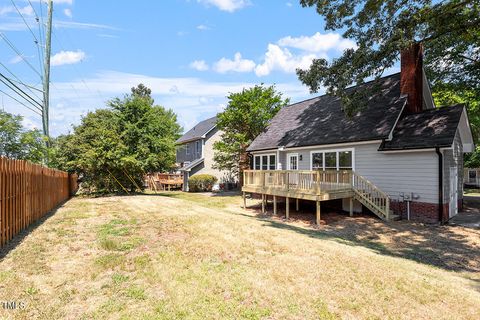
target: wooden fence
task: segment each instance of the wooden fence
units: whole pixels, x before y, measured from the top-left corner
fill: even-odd
[[[70,175],[65,172],[33,164],[26,161],[9,159],[0,157],[0,248],[14,237],[18,233],[43,216],[74,194],[78,188],[76,175]]]

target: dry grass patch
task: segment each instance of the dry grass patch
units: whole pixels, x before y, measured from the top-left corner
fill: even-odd
[[[225,197],[171,193],[169,197],[155,195],[88,199],[82,198],[73,199],[29,235],[0,261],[0,300],[26,301],[26,310],[8,311],[0,310],[0,317],[53,319],[58,318],[82,319],[289,319],[386,318],[452,318],[479,319],[480,293],[477,264],[469,262],[478,254],[474,235],[463,240],[463,253],[468,259],[460,259],[460,236],[452,229],[423,229],[420,225],[385,224],[366,217],[332,220],[318,231],[302,218],[287,224],[277,217],[258,216],[256,211],[245,212],[239,209],[240,196]],[[444,254],[436,259],[426,257],[437,252],[435,241],[439,241]],[[453,249],[447,252],[448,236]],[[427,235],[433,230],[437,233],[436,238]]]

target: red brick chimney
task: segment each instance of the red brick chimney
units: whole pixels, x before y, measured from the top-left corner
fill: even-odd
[[[408,100],[407,111],[413,113],[422,111],[423,107],[423,45],[420,43],[415,43],[410,47],[401,51],[401,94],[408,94]]]

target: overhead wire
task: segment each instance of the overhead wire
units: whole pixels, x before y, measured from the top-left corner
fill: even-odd
[[[42,75],[38,72],[40,71],[36,70],[34,66],[26,59],[25,58],[24,54],[19,51],[15,46],[8,38],[3,32],[0,32],[0,36],[7,44],[22,60],[23,61],[38,75],[42,78]]]
[[[41,116],[41,113],[37,111],[26,105],[26,104],[19,100],[14,97],[1,89],[0,88],[0,92],[14,100],[26,108],[38,115]]]

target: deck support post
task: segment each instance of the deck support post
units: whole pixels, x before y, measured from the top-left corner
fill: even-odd
[[[296,210],[298,213],[299,209],[299,200],[297,197],[296,202]]]
[[[266,203],[265,198],[266,198],[265,194],[262,194],[262,214],[266,213],[265,212],[265,201]]]
[[[350,198],[349,199],[349,214],[351,218],[353,215],[353,197],[352,197]]]
[[[289,197],[286,197],[286,218],[288,221],[289,217],[289,201],[290,203],[289,199],[290,201]]]
[[[273,212],[275,216],[277,213],[277,199],[275,195],[273,195]]]
[[[243,209],[246,210],[246,194],[247,193],[243,192]]]
[[[320,225],[321,217],[321,212],[320,201],[316,201],[316,224],[319,225]]]

